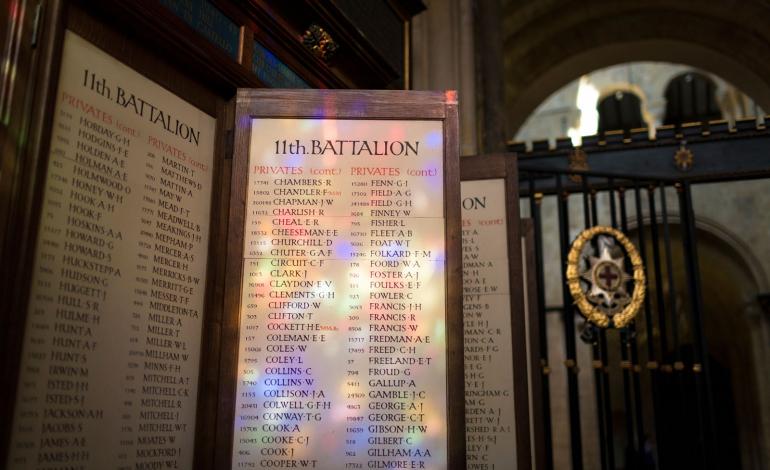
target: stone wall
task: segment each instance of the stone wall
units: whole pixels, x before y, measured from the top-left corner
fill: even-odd
[[[524,142],[547,139],[553,142],[557,138],[568,136],[573,137],[573,144],[579,145],[581,136],[596,134],[599,116],[582,112],[586,107],[594,110],[601,99],[618,91],[635,93],[641,99],[642,115],[649,128],[656,128],[663,124],[666,106],[665,91],[672,79],[687,72],[701,73],[711,79],[716,86],[716,100],[724,118],[730,121],[764,115],[762,109],[747,95],[719,76],[687,65],[657,62],[630,62],[590,72],[575,80],[555,92],[539,105],[518,130],[513,140]]]

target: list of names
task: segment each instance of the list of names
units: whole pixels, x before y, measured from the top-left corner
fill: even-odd
[[[60,468],[97,469],[191,468],[193,449],[211,191],[214,120],[71,32],[66,32],[32,282],[8,464],[8,468]]]
[[[465,365],[466,459],[468,469],[499,470],[511,468],[515,458],[511,316],[508,264],[504,179],[465,181],[461,183],[463,273],[464,359]]]
[[[234,430],[233,468],[382,468],[443,469],[447,462],[446,418],[445,257],[443,185],[443,141],[441,121],[398,121],[311,119],[253,119],[252,124],[245,231],[238,376]]]

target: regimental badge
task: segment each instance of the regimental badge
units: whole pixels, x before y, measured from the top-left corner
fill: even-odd
[[[679,170],[684,172],[689,170],[693,167],[694,163],[694,155],[692,151],[686,148],[685,142],[681,142],[679,150],[674,154],[674,161],[675,165]]]
[[[646,291],[644,268],[637,249],[623,233],[611,227],[597,226],[582,231],[573,243],[568,255],[567,282],[571,294],[579,310],[591,323],[604,328],[612,326],[619,328],[626,326],[636,315],[643,302]],[[632,274],[626,273],[626,258],[632,269]]]

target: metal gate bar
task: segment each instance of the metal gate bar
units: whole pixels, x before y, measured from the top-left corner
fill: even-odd
[[[671,327],[673,347],[674,377],[675,385],[679,399],[679,404],[685,404],[689,402],[686,399],[685,386],[683,373],[684,371],[684,366],[680,344],[680,338],[678,320],[676,316],[676,297],[672,294],[676,292],[674,278],[670,231],[666,195],[666,187],[662,184],[660,188],[661,202],[661,214],[663,229],[665,252],[665,258],[667,274],[667,282],[670,294],[669,299],[670,303],[668,309],[672,316]],[[687,407],[681,405],[677,411],[677,416],[679,420],[684,421],[687,415]]]
[[[628,361],[628,351],[626,345],[626,332],[621,330],[619,340],[622,365],[623,388],[623,397],[627,439],[628,441],[626,447],[635,450],[634,415],[631,394],[631,385],[628,367],[623,367]],[[615,198],[614,180],[610,177],[607,182],[610,187],[608,195],[609,197],[610,211],[611,227],[617,229],[618,227],[617,210]],[[628,269],[627,260],[625,269]]]
[[[591,342],[594,377],[596,390],[597,410],[597,416],[599,427],[599,436],[601,469],[606,470],[610,468],[614,468],[610,461],[608,449],[612,447],[611,438],[612,434],[608,425],[607,408],[603,405],[607,402],[608,398],[605,392],[604,379],[602,372],[602,367],[606,351],[602,351],[596,337],[592,338]],[[589,206],[589,190],[586,178],[581,178],[582,182],[582,195],[584,226],[587,229],[596,224],[597,214],[595,196],[591,193],[591,203]]]
[[[647,195],[650,241],[652,252],[652,269],[654,276],[655,290],[656,296],[653,311],[657,309],[657,319],[659,355],[659,363],[657,368],[658,404],[663,409],[661,389],[667,389],[666,385],[670,382],[673,368],[667,361],[668,342],[667,338],[668,334],[661,267],[656,201],[655,197],[656,183],[651,183],[646,187]],[[667,446],[673,441],[669,440],[675,435],[667,426],[658,426],[667,433],[657,439],[659,449],[663,441]],[[649,330],[648,335],[648,341],[654,348],[654,330]],[[638,232],[644,231],[644,225],[639,225]],[[647,278],[648,285],[652,280],[652,275]],[[663,460],[660,456],[664,451],[659,451],[659,459]],[[651,315],[651,321],[656,320]],[[650,304],[654,304],[651,299]],[[648,273],[650,266],[648,264]]]
[[[542,194],[538,197],[534,190],[534,179],[530,176],[528,180],[530,195],[529,199],[530,209],[530,215],[533,220],[536,269],[536,279],[538,302],[537,301],[540,339],[540,356],[542,379],[542,410],[544,434],[543,438],[546,457],[546,470],[553,470],[552,428],[550,408],[550,396],[547,329],[545,311],[545,278],[544,273],[543,240],[541,213]]]
[[[606,330],[600,329],[599,334],[600,364],[601,366],[600,371],[603,401],[604,408],[603,412],[605,420],[606,435],[608,436],[607,455],[608,468],[612,470],[616,469],[614,449],[614,436],[612,418],[611,395],[609,373],[609,358],[606,334]],[[590,189],[591,200],[592,220],[593,225],[598,225],[597,194],[596,190]],[[608,185],[612,187],[612,180],[608,178]],[[587,177],[582,179],[587,182]]]
[[[546,449],[546,467],[550,470],[554,466],[549,384],[546,312],[553,309],[546,305],[542,203],[544,195],[553,196],[556,201],[561,269],[561,283],[565,281],[567,254],[570,248],[570,196],[581,197],[583,224],[586,228],[603,223],[628,233],[633,222],[637,228],[638,246],[651,288],[655,288],[654,298],[645,298],[642,315],[647,335],[646,348],[647,364],[640,364],[640,353],[635,322],[619,331],[599,329],[593,333],[591,348],[596,396],[598,434],[602,470],[614,470],[617,466],[611,389],[610,384],[612,362],[607,335],[618,334],[623,393],[621,406],[625,417],[624,430],[627,468],[649,455],[644,409],[651,402],[652,421],[657,449],[654,456],[657,468],[668,470],[676,462],[668,458],[680,451],[675,429],[666,428],[666,420],[686,416],[687,408],[672,409],[678,416],[661,418],[664,411],[662,389],[673,390],[685,404],[688,387],[682,366],[682,337],[677,322],[671,227],[666,198],[666,187],[677,187],[679,196],[688,297],[693,300],[690,311],[695,327],[695,360],[692,371],[695,381],[696,398],[693,409],[699,420],[700,444],[694,451],[701,468],[714,468],[720,460],[716,455],[716,434],[708,366],[708,358],[702,318],[702,304],[690,186],[689,182],[638,175],[598,174],[592,172],[580,172],[580,182],[567,177],[579,173],[559,168],[551,171],[538,168],[534,171],[523,170],[522,197],[529,197],[530,214],[534,222],[541,344],[540,355],[543,366],[543,412]],[[574,470],[585,468],[582,437],[575,316],[577,312],[568,290],[562,287],[561,312],[563,318],[571,464]],[[608,194],[609,214],[601,212],[597,202],[599,191]],[[642,370],[647,370],[650,382],[650,400],[642,393]],[[635,214],[628,214],[628,202],[635,205]]]
[[[603,173],[628,174],[632,180],[637,180],[639,174],[657,181],[669,180],[672,174],[676,174],[673,164],[674,153],[683,145],[694,154],[695,161],[688,171],[676,175],[678,179],[703,182],[730,181],[743,178],[770,177],[770,154],[766,151],[770,143],[770,126],[752,119],[737,122],[734,129],[727,122],[689,123],[680,129],[667,126],[658,128],[654,138],[650,138],[648,130],[632,131],[628,139],[623,136],[599,136],[583,137],[582,151],[587,154],[592,174],[599,175]],[[508,146],[508,150],[517,153],[521,171],[527,166],[529,170],[551,172],[558,170],[576,173],[570,166],[567,156],[575,150],[569,140],[550,150],[547,145],[537,146],[530,152],[523,143],[515,143]]]
[[[655,305],[658,313],[658,323],[660,343],[660,349],[661,365],[666,367],[666,374],[670,373],[670,364],[666,364],[666,354],[668,350],[668,336],[666,317],[666,309],[664,299],[664,294],[662,284],[662,277],[657,216],[655,200],[655,185],[650,185],[647,189],[648,197],[649,223],[653,256],[653,270],[655,279],[656,295],[656,301]],[[644,227],[639,227],[640,231]]]
[[[582,470],[583,466],[578,383],[577,378],[578,368],[575,338],[575,312],[567,289],[562,289],[563,299],[563,309],[565,340],[567,376],[569,403],[570,429],[570,444],[573,470]],[[558,203],[557,201],[561,253],[562,279],[564,279],[564,270],[567,263],[567,256],[569,249],[569,229],[568,206],[569,192],[562,190],[562,174],[555,174]]]
[[[659,377],[660,370],[653,341],[654,321],[649,296],[645,296],[644,309],[645,324],[647,335],[647,348],[648,358],[647,369],[650,374],[652,397],[653,413],[655,417],[660,416],[661,412]],[[645,267],[645,274],[647,279],[649,279],[649,265],[646,250],[646,243],[645,238],[640,185],[637,183],[634,184],[634,195],[636,210],[636,223],[639,228],[638,233],[639,252]],[[655,419],[654,424],[658,447],[658,463],[660,468],[663,459],[660,456],[665,454],[664,450],[667,444],[665,431],[659,419]]]
[[[628,327],[620,332],[621,367],[623,372],[624,395],[626,422],[626,430],[628,438],[626,456],[642,455],[644,434],[642,417],[641,390],[639,378],[638,350],[636,342],[635,322],[632,322]],[[625,195],[625,189],[621,186],[618,190],[621,229],[623,233],[628,233],[628,228]],[[612,202],[611,207],[613,218],[613,228],[617,228],[615,217],[615,206],[614,202],[615,192],[611,188],[610,197]],[[630,267],[626,259],[626,270]]]
[[[700,273],[698,264],[693,209],[689,182],[682,182],[677,188],[684,231],[683,242],[685,253],[685,268],[687,273],[688,289],[691,301],[691,313],[695,329],[694,340],[695,344],[693,369],[696,386],[696,396],[698,405],[699,427],[699,434],[704,462],[702,468],[707,469],[717,468],[719,460],[719,446],[714,442],[715,428],[708,353],[702,317],[703,307],[700,286]]]

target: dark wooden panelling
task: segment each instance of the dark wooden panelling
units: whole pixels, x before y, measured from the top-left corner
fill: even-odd
[[[58,77],[58,62],[54,59],[60,55],[64,7],[61,1],[52,1],[42,9],[41,17],[48,19],[50,35],[39,35],[36,48],[30,42],[32,25],[26,22],[22,25],[24,41],[18,45],[22,52],[17,65],[24,64],[18,68],[17,88],[9,91],[17,104],[12,109],[18,113],[18,120],[7,127],[3,126],[3,150],[10,147],[13,153],[3,153],[3,170],[10,165],[12,172],[2,174],[2,187],[8,202],[0,266],[0,284],[9,295],[0,295],[0,333],[4,339],[2,347],[3,358],[0,364],[0,403],[3,419],[0,419],[0,462],[5,463],[7,459],[23,341],[32,258],[42,192],[36,190],[42,183],[46,165],[38,156],[47,154],[51,123],[48,117],[53,113],[56,84]],[[25,17],[29,18],[32,13],[26,10]]]
[[[506,159],[515,154],[490,154],[488,155],[470,156],[461,158],[461,178],[463,181],[502,178],[506,178],[508,169]]]
[[[215,432],[217,436],[214,452],[214,468],[226,469],[231,467],[232,439],[235,410],[235,402],[239,332],[239,311],[241,295],[243,247],[246,199],[248,178],[248,156],[247,151],[250,140],[250,127],[245,125],[235,125],[234,133],[231,188],[229,200],[229,212],[227,246],[225,265],[222,327],[221,334],[222,347],[220,356],[218,393],[219,399]],[[236,124],[240,116],[247,114],[244,105],[234,100],[229,104],[235,107]]]
[[[371,118],[375,116],[380,119],[444,119],[447,115],[447,110],[443,107],[435,107],[436,99],[443,99],[445,93],[437,92],[422,92],[416,96],[414,92],[394,91],[389,92],[387,97],[376,91],[352,90],[337,90],[333,91],[317,90],[312,93],[301,90],[282,90],[278,93],[270,90],[239,90],[238,99],[245,104],[259,105],[262,113],[275,117],[328,117],[331,110],[348,118]]]
[[[227,234],[229,212],[230,181],[232,173],[231,162],[226,153],[228,149],[227,141],[231,136],[234,109],[230,104],[219,101],[217,109],[217,123],[215,153],[215,172],[213,176],[211,209],[210,242],[207,272],[207,286],[206,309],[203,327],[196,422],[196,445],[194,457],[195,469],[213,469],[213,457],[217,437],[215,433],[219,399],[218,393],[219,377],[219,358],[222,347],[222,336],[224,282],[226,274]]]
[[[287,66],[314,88],[366,88],[377,89],[398,87],[401,80],[408,78],[389,63],[384,56],[356,26],[344,16],[338,7],[330,0],[308,0],[288,2],[281,0],[256,0],[248,2],[236,2],[221,0],[212,0],[214,4],[234,20],[253,32],[253,38],[272,52]],[[312,23],[322,27],[340,48],[329,60],[322,60],[303,45],[301,37]],[[403,27],[411,17],[425,7],[419,1],[389,0],[389,4],[396,13]]]
[[[343,14],[373,45],[384,57],[387,62],[398,74],[398,79],[402,79],[404,71],[404,45],[403,20],[386,0],[378,0],[366,2],[361,2],[354,0],[332,0]]]
[[[323,62],[303,46],[300,38],[301,32],[289,23],[282,15],[287,14],[298,13],[296,9],[289,8],[286,12],[277,11],[267,2],[263,1],[245,2],[240,3],[218,0],[213,2],[227,14],[241,23],[248,31],[252,39],[260,43],[275,54],[285,64],[309,84],[314,87],[321,88],[348,88],[356,85],[347,83],[339,77]],[[250,70],[251,66],[251,53],[241,63]]]
[[[518,468],[532,468],[532,462],[530,444],[529,385],[527,354],[527,339],[525,318],[523,274],[520,229],[520,212],[518,190],[518,176],[516,155],[503,156],[506,166],[506,206],[508,237],[509,278],[511,297],[511,307],[512,347],[514,374],[514,398],[517,453],[517,462]]]
[[[144,44],[167,64],[174,64],[177,70],[217,94],[229,98],[237,87],[260,87],[264,86],[247,68],[234,60],[221,48],[209,42],[180,18],[156,1],[149,0],[89,2],[84,0],[75,0],[87,11],[101,22],[136,42]]]

